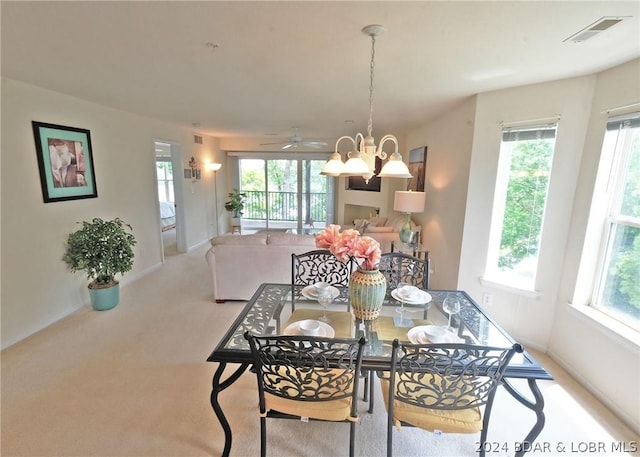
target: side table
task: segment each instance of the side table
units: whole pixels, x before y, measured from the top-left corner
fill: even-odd
[[[412,255],[415,257],[422,258],[425,260],[429,260],[429,251],[421,243],[417,244],[409,244],[394,240],[391,244],[391,252],[399,252]]]

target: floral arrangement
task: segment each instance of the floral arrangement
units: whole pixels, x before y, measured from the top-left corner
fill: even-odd
[[[361,269],[366,270],[376,270],[381,257],[381,253],[380,244],[371,237],[363,236],[355,229],[348,229],[340,232],[340,225],[331,224],[322,231],[315,235],[316,245],[319,248],[329,249],[331,253],[342,262],[347,262],[351,257],[356,258]]]

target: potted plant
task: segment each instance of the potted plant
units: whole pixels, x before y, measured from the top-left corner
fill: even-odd
[[[241,192],[235,187],[228,195],[229,200],[225,204],[225,209],[232,213],[231,225],[240,225],[240,218],[243,213],[244,205],[246,194]]]
[[[119,283],[115,278],[115,274],[123,274],[131,270],[133,266],[134,253],[132,248],[136,243],[135,237],[130,233],[132,226],[117,218],[109,221],[105,221],[99,218],[95,218],[90,222],[82,221],[82,228],[72,233],[68,237],[65,252],[62,258],[72,272],[83,271],[91,281],[88,286],[92,304],[95,310],[106,310],[115,307],[119,301]]]

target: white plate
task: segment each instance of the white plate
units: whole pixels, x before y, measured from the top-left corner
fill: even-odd
[[[322,321],[318,321],[320,324],[320,328],[319,333],[315,336],[332,338],[335,336],[335,332],[333,328],[328,324]],[[299,321],[291,324],[286,327],[283,332],[283,335],[302,335],[299,326]]]
[[[432,299],[431,295],[426,292],[421,290],[417,297],[413,298],[405,298],[403,303],[410,304],[422,304],[429,303]],[[402,301],[402,299],[397,292],[397,288],[391,291],[391,296],[398,301]]]
[[[316,300],[318,296],[317,294],[317,290],[314,285],[310,285],[303,288],[301,292],[303,296],[307,298],[312,300]],[[328,286],[331,291],[333,299],[337,298],[340,294],[340,290],[333,286]]]
[[[441,343],[462,343],[464,340],[442,326],[428,325],[412,327],[407,334],[409,341],[414,344],[425,344],[432,343],[436,344]]]

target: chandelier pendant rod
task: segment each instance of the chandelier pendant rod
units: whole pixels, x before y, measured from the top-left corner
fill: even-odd
[[[373,89],[374,79],[375,57],[375,34],[371,34],[372,45],[371,50],[370,73],[369,99],[369,118],[367,132],[369,137],[372,137],[373,115]]]
[[[375,146],[375,140],[372,135],[373,125],[373,95],[375,60],[375,38],[385,32],[384,26],[375,24],[363,27],[362,32],[371,37],[370,83],[369,88],[369,116],[367,128],[367,137],[358,132],[355,137],[343,136],[337,140],[334,152],[319,174],[330,176],[362,176],[367,183],[376,170],[362,158],[371,161],[378,157],[381,161],[390,158],[377,175],[381,178],[412,178],[407,165],[403,162],[402,155],[398,152],[399,147],[397,139],[394,135],[387,134],[381,138],[379,146]],[[340,142],[347,139],[352,143],[353,149],[346,154],[347,158],[346,162],[342,162],[338,147]],[[383,149],[386,142],[392,142],[395,151],[389,156]]]

